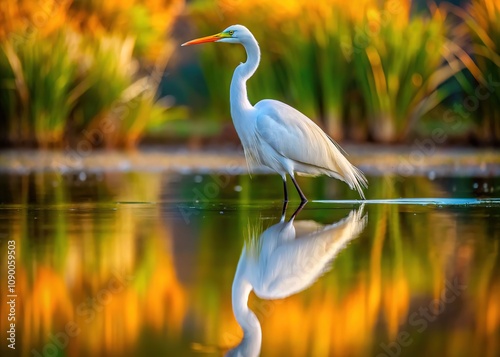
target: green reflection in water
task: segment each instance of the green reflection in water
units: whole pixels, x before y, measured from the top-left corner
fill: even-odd
[[[18,298],[16,321],[18,355],[100,356],[149,355],[219,355],[240,342],[243,333],[234,319],[231,307],[231,288],[236,267],[247,232],[256,226],[265,229],[278,222],[281,214],[281,181],[273,176],[260,176],[182,175],[147,173],[91,173],[68,175],[37,173],[28,175],[0,175],[0,251],[5,257],[7,240],[15,240],[17,249],[16,287]],[[419,356],[423,354],[459,356],[499,355],[500,289],[498,248],[500,227],[500,179],[446,178],[431,181],[424,177],[371,177],[366,208],[369,218],[366,230],[337,255],[330,270],[309,288],[286,299],[267,301],[251,295],[249,305],[262,323],[262,356],[392,355]],[[325,178],[301,180],[303,190],[323,200],[310,202],[297,218],[325,225],[340,220],[358,205],[356,193],[348,190],[344,184]],[[7,295],[1,294],[1,330],[6,332]],[[6,288],[6,265],[0,267],[2,290]],[[1,351],[7,352],[6,344],[2,342]],[[290,202],[288,218],[294,208]]]

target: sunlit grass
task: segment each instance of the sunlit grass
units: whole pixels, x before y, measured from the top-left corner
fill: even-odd
[[[500,6],[495,0],[474,0],[464,9],[429,3],[429,8],[416,12],[411,1],[340,0],[271,2],[262,0],[231,0],[205,1],[190,1],[188,14],[200,35],[214,34],[230,24],[241,23],[254,32],[263,53],[260,69],[248,83],[250,100],[254,103],[263,98],[274,98],[290,104],[317,122],[335,139],[343,138],[381,142],[405,141],[412,137],[421,118],[438,106],[438,113],[455,108],[457,100],[473,96],[478,83],[482,85],[500,82]],[[52,1],[21,0],[6,3],[0,16],[0,108],[3,114],[1,139],[4,143],[47,146],[62,146],[67,142],[74,144],[87,132],[99,128],[103,121],[110,120],[115,131],[106,134],[101,145],[133,147],[147,131],[172,117],[172,100],[157,100],[156,96],[162,73],[176,46],[171,34],[174,22],[183,9],[184,0],[113,0],[105,2],[93,0]],[[209,99],[193,115],[218,122],[230,120],[229,101],[229,85],[234,67],[244,60],[244,52],[237,46],[214,45],[201,47],[198,52],[207,84]],[[486,142],[499,141],[500,134],[500,91],[490,85],[488,98],[479,100],[468,120],[477,122],[475,136]],[[451,7],[461,21],[449,21],[448,11]],[[458,91],[463,91],[444,104],[443,100]],[[464,66],[473,76],[464,76]],[[150,79],[146,73],[161,73]],[[196,91],[187,90],[188,97]]]
[[[356,81],[363,96],[367,110],[367,118],[371,134],[375,140],[384,142],[404,139],[416,121],[450,94],[451,90],[442,85],[462,69],[462,65],[451,66],[444,59],[443,54],[448,48],[447,28],[443,12],[435,8],[431,17],[409,17],[408,13],[393,13],[394,19],[374,23],[379,27],[373,35],[368,37],[366,44],[357,55],[353,55],[354,70],[356,74]],[[371,22],[368,15],[362,28],[368,28]],[[353,46],[356,50],[356,41]]]
[[[16,44],[5,42],[2,47],[3,57],[7,59],[5,70],[13,76],[4,80],[4,86],[0,89],[7,100],[2,102],[2,106],[9,115],[10,139],[30,142],[33,140],[41,146],[48,146],[61,144],[66,121],[79,95],[76,83],[77,64],[72,57],[75,53],[75,49],[70,42],[70,38],[61,33],[45,39],[36,37]]]
[[[157,93],[163,71],[172,53],[173,41],[169,34],[174,21],[182,9],[182,0],[163,1],[149,0],[145,2],[131,1],[112,1],[104,3],[88,0],[78,0],[63,2],[40,2],[25,0],[4,9],[11,16],[0,17],[0,25],[4,25],[4,31],[0,31],[0,110],[5,114],[1,123],[3,129],[2,140],[11,145],[35,145],[43,147],[63,147],[66,143],[73,144],[90,132],[95,133],[99,140],[93,142],[97,146],[135,146],[145,131],[149,130],[150,126],[157,127],[172,116],[166,111],[173,105],[164,100],[158,100]],[[102,129],[105,120],[107,130]]]
[[[89,128],[98,127],[100,121],[106,118],[117,104],[124,93],[131,86],[139,65],[132,55],[134,44],[134,38],[122,38],[115,36],[113,37],[104,37],[82,44],[83,48],[81,54],[83,59],[82,63],[81,80],[87,81],[88,87],[85,91],[73,114],[74,119],[73,124],[77,133]]]

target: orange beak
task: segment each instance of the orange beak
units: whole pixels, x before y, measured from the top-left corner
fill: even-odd
[[[221,39],[227,37],[231,37],[223,33],[218,33],[220,34],[217,34],[200,38],[189,41],[182,44],[181,46],[186,46],[199,44],[211,42],[214,42]]]

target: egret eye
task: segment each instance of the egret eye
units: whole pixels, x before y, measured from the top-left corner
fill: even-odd
[[[234,30],[230,30],[229,33],[229,35],[233,36],[232,35],[234,34]]]

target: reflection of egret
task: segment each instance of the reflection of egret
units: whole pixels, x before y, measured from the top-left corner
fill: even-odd
[[[245,244],[239,260],[232,287],[232,302],[235,318],[242,328],[244,333],[243,339],[237,347],[229,351],[227,356],[257,356],[260,352],[262,337],[261,327],[256,315],[247,307],[249,294],[253,290],[258,297],[265,299],[275,299],[284,298],[306,289],[328,269],[332,260],[341,249],[364,229],[367,219],[363,214],[363,206],[356,210],[351,211],[348,217],[331,225],[323,226],[311,221],[294,221],[297,211],[287,223],[283,212],[280,222],[268,228],[257,238],[251,240],[249,244]]]
[[[323,174],[345,181],[351,188],[355,188],[364,199],[362,187],[367,187],[367,182],[362,172],[355,167],[344,157],[337,144],[312,121],[297,110],[281,102],[274,100],[262,100],[252,107],[247,96],[246,81],[253,75],[259,65],[260,57],[260,52],[257,41],[252,34],[246,27],[239,25],[233,25],[218,34],[201,38],[184,43],[183,46],[211,42],[217,42],[238,43],[243,45],[247,54],[247,61],[241,64],[235,69],[230,88],[231,115],[237,132],[241,140],[250,169],[260,164],[267,166],[281,175],[284,183],[284,199],[288,202],[288,197],[286,185],[286,174],[289,174],[303,202],[307,200],[294,178],[294,173],[316,176]]]

